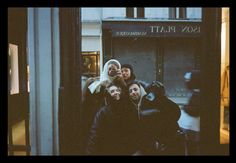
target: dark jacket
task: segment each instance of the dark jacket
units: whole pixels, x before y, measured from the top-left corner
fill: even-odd
[[[169,148],[168,151],[172,150],[170,146],[176,141],[176,135],[179,128],[178,122],[177,122],[180,117],[180,110],[177,104],[165,97],[156,101],[150,101],[148,95],[147,95],[143,97],[140,110],[140,120],[142,128],[144,134],[142,135],[144,140],[143,141],[142,147],[144,152],[144,154],[155,154],[157,151],[156,142],[157,142],[164,145]],[[165,152],[168,153],[167,149]]]
[[[185,112],[189,114],[191,116],[196,117],[200,116],[200,84],[201,84],[200,79],[200,71],[198,70],[191,70],[193,71],[187,73],[190,73],[190,79],[189,77],[187,81],[186,79],[186,84],[187,88],[189,88],[193,93],[189,100],[188,106],[187,104],[184,108],[183,108]]]
[[[155,130],[157,136],[158,134],[158,139],[164,143],[165,141],[166,143],[169,138],[169,137],[173,135],[179,128],[178,121],[180,117],[180,110],[177,104],[172,101],[166,97],[161,98],[163,99],[159,99],[156,101],[150,101],[145,96],[143,100],[141,106],[141,115],[143,115],[145,111],[156,110],[155,114],[149,116],[150,119],[149,120],[151,124],[155,124]]]
[[[95,81],[100,79],[97,77],[95,78],[89,78],[86,82],[84,88],[83,94],[84,100],[82,104],[81,119],[81,125],[80,140],[81,151],[82,153],[85,152],[86,144],[87,140],[88,142],[88,137],[89,131],[93,122],[94,118],[96,114],[103,106],[107,105],[107,101],[105,97],[105,86],[101,86],[100,91],[98,92],[91,93],[88,87]],[[115,79],[114,77],[113,83],[122,88],[122,90],[126,90],[125,87],[126,87],[125,84],[124,80],[118,76]]]
[[[196,117],[200,116],[200,92],[196,92],[194,91],[189,101],[188,105],[187,105],[183,108],[185,112],[191,116]]]
[[[91,155],[131,155],[137,151],[137,145],[139,140],[138,135],[139,130],[138,123],[137,112],[129,108],[125,107],[124,103],[120,101],[114,101],[106,106],[102,107],[96,115],[94,121],[92,125],[88,139],[88,144],[86,154]]]
[[[84,154],[86,149],[86,145],[87,145],[89,131],[93,122],[94,118],[96,114],[100,109],[101,107],[105,105],[105,101],[104,94],[105,87],[103,86],[101,87],[101,91],[98,93],[91,94],[90,89],[89,91],[88,86],[95,80],[88,80],[86,83],[84,93],[84,100],[82,104],[81,116],[80,123],[81,124],[80,131],[80,148],[82,154]]]

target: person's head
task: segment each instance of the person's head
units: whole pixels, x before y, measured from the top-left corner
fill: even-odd
[[[158,99],[164,97],[165,97],[165,88],[163,84],[161,82],[157,81],[153,81],[149,86],[147,86],[145,90],[149,93],[153,93]]]
[[[127,80],[125,81],[130,80],[134,80],[135,79],[135,75],[134,74],[132,65],[128,64],[122,64],[121,67],[122,77],[123,75],[124,80]]]
[[[128,87],[129,96],[132,101],[139,101],[141,97],[141,91],[140,84],[136,82],[133,82],[129,84]]]
[[[106,87],[107,92],[112,99],[115,100],[120,100],[121,96],[121,88],[112,83],[110,84]]]
[[[112,72],[115,72],[113,71],[119,69],[120,72],[121,70],[121,66],[119,62],[120,61],[118,61],[114,59],[109,59],[111,60],[108,60],[105,64],[103,68],[103,70],[100,76],[98,81],[93,82],[89,87],[89,89],[92,94],[96,91],[96,92],[100,92],[100,89],[101,85],[106,85],[107,82],[112,82],[116,75],[113,76]]]
[[[112,64],[108,65],[108,75],[112,77],[115,76],[119,68],[117,64],[110,63]]]
[[[117,74],[117,70],[121,69],[121,65],[120,64],[117,60],[113,59],[112,59],[108,61],[107,61],[104,66],[104,70],[103,70],[105,74],[103,75],[109,75],[107,76],[113,77]]]
[[[192,70],[192,71],[185,73],[184,77],[186,85],[188,89],[199,89],[200,87],[200,71],[198,70]]]

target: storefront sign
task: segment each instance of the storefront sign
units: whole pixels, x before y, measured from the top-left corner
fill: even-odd
[[[177,36],[182,37],[189,36],[191,37],[200,36],[201,30],[200,22],[164,22],[166,23],[162,22],[161,23],[157,22],[149,23],[151,22],[141,22],[137,23],[137,22],[133,23],[131,22],[127,23],[123,22],[107,22],[103,23],[103,28],[106,29],[106,28],[111,30],[113,38],[114,37],[160,37],[164,36],[169,37]]]

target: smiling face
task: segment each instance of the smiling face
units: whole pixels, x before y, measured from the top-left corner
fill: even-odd
[[[123,78],[125,79],[123,80],[128,80],[131,76],[131,70],[129,68],[125,68],[125,67],[121,69]]]
[[[129,96],[132,100],[137,101],[140,99],[141,95],[140,87],[136,84],[132,84],[131,86],[130,84],[129,91]]]
[[[117,66],[114,64],[110,64],[108,67],[108,75],[111,76],[115,76],[117,71],[118,71],[118,66]]]
[[[113,99],[118,100],[120,99],[121,91],[121,89],[116,86],[112,85],[114,86],[109,87],[108,90],[109,93]]]

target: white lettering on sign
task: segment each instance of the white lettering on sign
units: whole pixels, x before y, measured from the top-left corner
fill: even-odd
[[[119,31],[121,32],[116,32],[116,35],[123,36],[144,36],[148,33],[146,32],[131,32]]]
[[[177,28],[176,26],[149,26],[150,28],[151,33],[178,33],[176,32],[181,33],[200,33],[200,26],[192,26],[188,25],[190,26],[183,26],[180,28],[181,27]]]
[[[200,27],[198,26],[182,26],[182,28],[181,32],[184,33],[200,33]]]
[[[150,26],[151,30],[151,33],[175,33],[176,31],[176,27],[174,26]]]
[[[158,25],[146,26],[142,26],[138,28],[135,29],[135,31],[130,31],[130,28],[127,32],[125,29],[122,31],[123,30],[115,31],[115,29],[113,35],[117,36],[130,37],[140,37],[154,36],[158,36],[163,34],[166,35],[171,36],[171,35],[175,36],[179,34],[188,35],[196,35],[200,34],[200,26],[198,25],[194,25],[190,24],[192,25]]]

